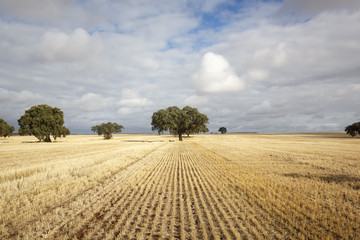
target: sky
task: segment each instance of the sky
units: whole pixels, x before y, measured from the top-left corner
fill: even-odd
[[[215,132],[224,125],[229,132],[249,132],[272,133],[342,131],[348,125],[360,120],[360,0],[282,0],[251,1],[223,0],[153,0],[30,0],[0,0],[0,117],[18,129],[17,121],[31,106],[45,104],[60,108],[64,113],[65,126],[73,133],[91,133],[90,127],[108,121],[123,124],[125,133],[150,133],[152,112],[171,106],[193,106],[210,118],[208,127],[211,132]]]

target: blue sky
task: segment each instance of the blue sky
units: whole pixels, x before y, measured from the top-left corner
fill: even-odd
[[[213,0],[173,1],[110,1],[34,0],[25,2],[20,0],[0,0],[0,117],[17,127],[17,119],[32,105],[45,104],[61,108],[65,116],[65,125],[74,133],[89,133],[92,125],[110,121],[125,125],[125,132],[151,132],[151,114],[159,109],[175,105],[182,107],[186,105],[196,107],[210,118],[209,130],[215,132],[223,125],[231,132],[251,131],[266,132],[343,131],[345,126],[359,120],[360,60],[360,2],[353,0],[337,1],[333,0],[235,1]]]

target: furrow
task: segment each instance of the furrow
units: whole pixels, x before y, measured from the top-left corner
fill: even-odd
[[[74,198],[73,201],[66,203],[66,205],[69,210],[65,212],[67,221],[55,225],[52,230],[45,234],[46,237],[55,236],[59,233],[63,232],[66,228],[69,229],[76,226],[80,226],[89,222],[90,222],[94,215],[89,213],[97,212],[101,212],[101,209],[106,206],[102,206],[103,200],[113,195],[117,196],[126,195],[125,189],[121,188],[118,188],[119,182],[123,182],[128,183],[128,181],[132,176],[137,174],[137,169],[146,168],[148,163],[146,161],[148,155],[153,153],[161,146],[149,152],[134,162],[130,164],[126,167],[126,171],[117,173],[117,174],[121,174],[114,179],[110,179],[100,184],[95,188],[91,189],[83,194],[78,196],[84,201],[80,201],[81,206],[81,210],[75,212],[70,208],[74,207],[72,205],[76,202]],[[77,227],[71,231],[72,233]],[[67,230],[64,232],[68,232],[71,230]],[[65,205],[61,207],[65,208]]]
[[[131,196],[125,200],[124,204],[119,208],[116,209],[116,213],[114,213],[114,220],[117,223],[106,228],[113,228],[114,236],[115,237],[127,238],[131,233],[135,233],[136,226],[140,220],[144,216],[144,212],[147,207],[146,203],[149,199],[151,192],[154,188],[154,179],[159,173],[162,169],[163,162],[159,161],[159,158],[156,158],[157,154],[150,159],[148,159],[147,166],[142,169],[138,169],[136,175],[131,179],[134,181],[128,180],[135,185]]]
[[[216,230],[215,221],[216,221],[207,207],[207,205],[203,197],[202,189],[200,187],[198,183],[199,179],[198,181],[196,173],[196,168],[197,167],[192,164],[192,159],[193,155],[187,154],[183,155],[186,156],[189,164],[188,172],[189,174],[189,179],[191,186],[191,190],[193,194],[195,202],[196,203],[195,208],[200,210],[200,225],[201,225],[203,229],[204,237],[207,239],[215,239],[214,230],[215,228]]]
[[[243,226],[239,225],[236,220],[241,213],[233,214],[235,208],[232,208],[232,211],[229,210],[230,208],[228,204],[223,200],[229,198],[229,196],[226,196],[222,190],[223,186],[219,186],[220,183],[225,184],[218,178],[219,172],[211,172],[208,167],[202,166],[204,162],[208,166],[214,166],[211,164],[211,159],[206,159],[201,157],[201,152],[199,155],[194,157],[192,161],[192,165],[197,165],[196,172],[199,179],[199,183],[203,186],[206,197],[212,211],[217,213],[217,218],[223,229],[226,229],[225,236],[226,238],[231,239],[248,238],[252,235],[247,234]],[[203,170],[200,173],[199,169]]]

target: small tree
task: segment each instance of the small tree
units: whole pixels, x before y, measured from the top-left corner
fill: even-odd
[[[0,119],[0,137],[4,137],[4,138],[12,136],[12,132],[15,130],[14,126],[7,125],[9,124],[5,121],[6,120]]]
[[[19,127],[19,134],[22,135],[28,134],[33,135],[41,141],[47,142],[51,142],[50,135],[54,136],[53,137],[55,141],[57,137],[64,137],[70,134],[70,132],[64,125],[63,127],[64,121],[63,112],[58,108],[43,104],[41,105],[34,106],[27,110],[26,110],[24,115],[18,120]]]
[[[220,134],[225,134],[227,131],[228,130],[224,127],[220,127],[218,131],[222,133]]]
[[[350,125],[349,125],[345,128],[345,132],[349,135],[353,137],[357,135],[360,135],[360,122],[355,122],[357,123],[354,123]]]
[[[120,133],[124,128],[123,126],[116,123],[113,123],[109,122],[107,123],[102,123],[102,124],[91,127],[91,131],[96,132],[99,136],[102,135],[104,136],[104,139],[111,139],[113,133]]]

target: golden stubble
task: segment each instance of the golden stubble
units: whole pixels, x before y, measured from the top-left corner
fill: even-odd
[[[0,218],[0,235],[2,239],[36,239],[40,238],[57,239],[125,239],[130,238],[177,239],[312,239],[355,238],[360,235],[360,138],[347,138],[342,132],[333,134],[200,135],[185,139],[181,142],[173,142],[174,137],[165,135],[115,135],[114,139],[106,141],[95,135],[75,135],[60,139],[53,143],[38,143],[31,137],[14,137],[0,141],[0,207],[2,214]]]

